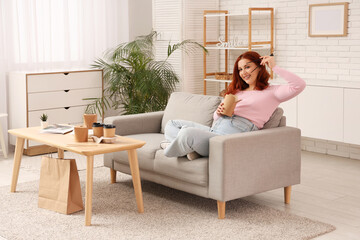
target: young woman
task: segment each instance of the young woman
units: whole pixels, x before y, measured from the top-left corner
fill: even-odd
[[[261,56],[257,53],[252,51],[248,51],[239,56],[235,63],[233,73],[233,79],[228,88],[226,94],[233,94],[237,96],[238,102],[237,102],[232,116],[230,117],[221,114],[224,109],[223,101],[214,113],[214,121],[212,127],[205,126],[194,122],[182,120],[170,120],[165,127],[165,137],[167,141],[162,143],[161,147],[165,149],[164,154],[169,157],[187,156],[190,161],[201,156],[209,156],[209,139],[214,136],[253,131],[261,129],[271,116],[280,103],[288,100],[299,94],[306,86],[305,82],[300,77],[276,66],[273,56]],[[269,85],[268,81],[270,76],[265,66],[271,67],[272,71],[285,79],[288,83],[287,85]]]

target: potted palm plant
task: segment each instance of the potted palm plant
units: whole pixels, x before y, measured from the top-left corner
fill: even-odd
[[[86,112],[83,114],[84,123],[83,125],[89,129],[91,129],[93,124],[93,123],[97,122],[97,114],[93,112],[88,111],[84,111]]]
[[[102,118],[104,115],[105,108],[106,109],[110,107],[110,103],[108,102],[107,98],[103,97],[100,98],[86,98],[83,100],[90,100],[93,102],[89,104],[88,104],[85,110],[85,112],[83,116],[84,122],[84,126],[88,128],[89,129],[91,129],[93,125],[93,123],[97,122],[97,112]]]
[[[89,100],[93,102],[89,104],[88,104],[85,110],[85,112],[83,116],[84,120],[84,126],[85,126],[89,129],[93,128],[92,127],[92,124],[97,121],[97,112],[103,119],[104,114],[104,111],[110,107],[110,104],[107,98],[106,97],[103,97],[99,98],[86,98],[83,100]]]
[[[103,69],[105,82],[104,95],[103,99],[88,99],[95,101],[91,104],[102,102],[110,103],[105,108],[112,106],[114,110],[121,107],[123,115],[157,111],[164,110],[170,95],[175,89],[176,84],[180,81],[172,66],[168,61],[169,58],[175,51],[180,50],[190,53],[199,48],[206,52],[208,52],[203,46],[196,42],[189,40],[185,40],[176,44],[168,44],[167,55],[166,59],[159,61],[155,60],[154,49],[154,42],[158,33],[153,32],[148,35],[139,37],[135,40],[131,42],[121,44],[115,48],[105,53],[104,58],[98,58],[92,66],[92,68]],[[104,108],[97,108],[98,111],[104,111]]]

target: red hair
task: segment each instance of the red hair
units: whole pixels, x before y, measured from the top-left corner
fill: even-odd
[[[260,56],[257,52],[251,51],[247,51],[239,56],[236,61],[234,65],[233,72],[233,78],[232,82],[228,86],[226,94],[234,94],[239,90],[244,90],[248,88],[250,86],[240,77],[238,67],[238,62],[242,59],[246,59],[250,61],[250,62],[254,62],[260,70],[258,73],[256,81],[255,89],[258,90],[262,90],[266,89],[269,85],[268,81],[270,77],[270,75],[266,69],[264,65],[260,65],[261,59],[260,60]]]

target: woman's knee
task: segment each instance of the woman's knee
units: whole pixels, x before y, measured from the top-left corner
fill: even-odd
[[[209,141],[210,137],[215,136],[215,134],[212,134],[206,131],[191,127],[187,128],[182,128],[179,133],[178,138],[180,144],[188,146],[189,148],[203,156],[208,156],[209,154]]]
[[[179,141],[184,142],[188,142],[189,144],[189,141],[193,141],[194,137],[195,137],[194,132],[195,134],[194,128],[190,127],[183,127],[185,128],[181,128],[178,134],[178,137]]]

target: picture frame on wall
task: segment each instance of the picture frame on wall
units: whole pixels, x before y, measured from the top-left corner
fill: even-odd
[[[348,14],[348,2],[341,2],[337,3],[315,4],[309,4],[309,24],[308,35],[311,37],[334,37],[347,36]]]

